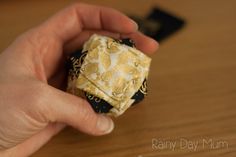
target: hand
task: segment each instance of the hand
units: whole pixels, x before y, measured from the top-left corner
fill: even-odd
[[[111,132],[114,127],[112,120],[107,116],[96,114],[87,102],[83,99],[60,90],[65,88],[66,73],[64,68],[65,63],[65,59],[68,54],[81,47],[84,41],[88,39],[93,33],[103,34],[115,38],[129,37],[133,39],[140,50],[151,53],[155,51],[158,46],[156,42],[137,31],[137,25],[131,19],[114,9],[78,3],[70,6],[57,14],[41,25],[28,31],[16,39],[11,46],[1,53],[0,58],[0,152],[0,156],[11,156],[24,157],[28,156],[36,151],[67,125],[69,125],[83,132],[93,135],[103,135]]]

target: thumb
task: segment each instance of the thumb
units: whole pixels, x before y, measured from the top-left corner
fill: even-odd
[[[113,129],[114,128],[114,124],[111,118],[107,116],[95,113],[89,103],[85,100],[81,98],[57,89],[51,86],[47,86],[47,90],[44,92],[47,94],[44,94],[45,98],[44,97],[45,102],[41,105],[41,113],[48,122],[60,122],[65,123],[72,126],[81,131],[92,135],[102,135],[110,133]]]

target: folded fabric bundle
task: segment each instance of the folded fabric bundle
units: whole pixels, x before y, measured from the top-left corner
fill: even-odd
[[[116,40],[109,37],[94,34],[90,38],[84,45],[82,50],[74,53],[68,58],[68,82],[67,91],[75,95],[85,98],[91,105],[94,110],[99,113],[105,113],[109,115],[118,116],[120,115],[132,105],[141,101],[147,93],[147,79],[151,61],[151,58],[150,58],[140,51],[136,49],[134,44],[131,39]]]

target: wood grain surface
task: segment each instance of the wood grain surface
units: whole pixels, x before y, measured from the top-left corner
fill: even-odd
[[[109,0],[83,0],[85,2],[110,6],[129,14],[144,16],[149,12],[152,7],[158,6],[178,16],[183,17],[187,22],[187,26],[173,36],[161,43],[160,48],[157,54],[153,56],[153,60],[152,67],[149,79],[149,94],[146,100],[137,106],[130,109],[122,116],[114,120],[116,125],[114,132],[109,135],[98,137],[94,137],[83,134],[69,127],[56,136],[46,145],[31,157],[152,157],[156,157],[160,156],[169,157],[204,157],[215,156],[232,157],[236,156],[236,38],[236,0],[165,0],[121,0],[117,1]],[[0,3],[0,51],[4,50],[14,39],[18,35],[28,29],[40,23],[54,13],[72,2],[68,0],[59,0],[55,1],[51,0],[34,1],[26,0],[2,0]]]

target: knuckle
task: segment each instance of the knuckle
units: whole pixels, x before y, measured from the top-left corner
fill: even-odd
[[[49,105],[46,105],[49,98],[48,97],[48,90],[44,84],[42,83],[37,83],[33,85],[29,91],[28,105],[27,110],[29,115],[33,118],[40,122],[48,122],[48,115],[50,115],[50,111],[49,107],[46,107]]]
[[[44,84],[40,82],[41,83],[37,83],[30,87],[32,88],[28,91],[31,93],[31,98],[30,96],[31,102],[32,103],[36,105],[41,105],[43,102],[47,92],[47,90]]]
[[[75,2],[70,6],[75,9],[80,9],[87,5],[87,6],[89,5],[82,2],[81,2],[77,1],[79,2]]]
[[[81,116],[81,123],[86,123],[87,129],[90,134],[94,134],[95,136],[97,128],[98,117],[94,111],[93,111],[91,107],[86,101],[87,100],[81,99],[80,101],[81,109],[80,114],[81,114],[80,118]]]
[[[77,109],[81,110],[79,112],[81,116],[81,117],[83,120],[84,121],[90,121],[92,119],[93,115],[92,111],[91,110],[89,105],[88,107],[88,105],[84,99],[80,99],[79,103],[80,107]]]
[[[85,4],[80,2],[76,2],[72,4],[67,8],[66,7],[65,11],[70,12],[72,14],[76,13],[78,11],[83,10],[83,9],[85,5]]]

